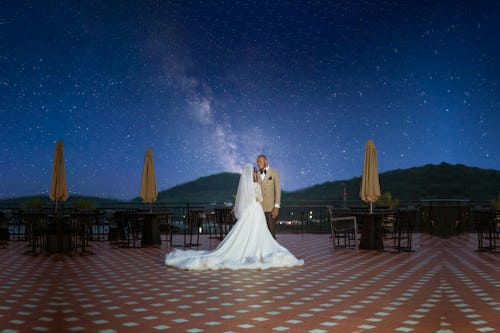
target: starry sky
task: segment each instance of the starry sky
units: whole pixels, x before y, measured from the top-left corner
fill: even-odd
[[[257,154],[267,154],[271,166],[280,170],[283,190],[291,191],[327,181],[348,179],[361,175],[365,142],[372,137],[377,147],[380,171],[446,162],[499,170],[500,76],[500,5],[495,1],[165,1],[155,0],[117,1],[14,1],[6,0],[0,12],[0,198],[48,193],[56,141],[63,140],[69,195],[92,195],[127,200],[138,196],[144,158],[148,146],[153,149],[158,191],[205,176],[226,171],[239,172],[243,163],[255,163]]]

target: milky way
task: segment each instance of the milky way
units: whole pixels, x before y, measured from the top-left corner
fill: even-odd
[[[0,198],[48,193],[54,149],[59,138],[64,142],[67,179],[71,196],[81,194],[128,199],[138,196],[144,154],[149,146],[153,151],[159,191],[204,176],[225,171],[239,172],[243,163],[254,162],[258,153],[268,154],[269,162],[281,172],[284,190],[294,190],[327,181],[346,179],[361,175],[364,145],[372,137],[378,149],[379,171],[445,162],[498,169],[500,165],[498,154],[500,110],[500,6],[494,1],[397,1],[268,1],[141,1],[6,1],[0,14]]]

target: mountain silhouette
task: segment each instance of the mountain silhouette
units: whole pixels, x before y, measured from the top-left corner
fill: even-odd
[[[203,177],[193,181],[178,185],[169,189],[158,193],[158,202],[233,202],[237,190],[240,174],[226,172]]]
[[[388,171],[379,174],[381,193],[391,192],[392,198],[403,201],[416,201],[424,199],[468,199],[472,201],[489,201],[497,198],[500,193],[500,171],[467,166],[460,164],[453,165],[444,162],[437,165],[430,164],[422,166]],[[236,173],[229,173],[225,172],[199,178],[160,192],[159,191],[158,202],[173,202],[177,203],[186,202],[234,202],[240,175]],[[312,201],[343,201],[344,186],[347,193],[347,200],[359,200],[359,193],[361,177],[355,177],[348,180],[341,180],[323,183],[295,191],[282,191],[282,201],[286,203]],[[119,201],[114,199],[83,196],[75,196],[87,199],[103,205]],[[22,202],[38,196],[4,199],[0,201],[9,205],[9,202]],[[141,198],[135,198],[130,202],[142,202]],[[74,198],[71,194],[68,205]],[[48,201],[48,196],[43,199]]]
[[[429,164],[425,166],[394,170],[380,173],[379,178],[382,193],[390,192],[393,198],[400,200],[443,199],[469,199],[475,201],[488,201],[496,198],[500,192],[500,171],[467,166],[460,164],[454,165],[443,162],[437,165]],[[238,173],[221,173],[205,177],[180,185],[159,193],[158,201],[179,202],[233,202],[236,193],[239,177]],[[283,202],[317,201],[333,201],[342,200],[345,186],[348,200],[359,200],[359,193],[361,177],[356,177],[351,179],[323,183],[295,191],[283,191]]]

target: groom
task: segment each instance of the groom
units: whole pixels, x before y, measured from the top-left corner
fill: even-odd
[[[276,237],[276,222],[279,211],[281,198],[280,176],[277,170],[270,168],[265,155],[259,155],[257,158],[257,164],[259,168],[257,180],[261,186],[263,198],[262,204],[269,230],[275,239]]]

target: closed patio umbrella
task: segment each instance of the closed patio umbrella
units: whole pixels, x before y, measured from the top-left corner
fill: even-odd
[[[360,196],[363,201],[370,203],[370,213],[374,212],[373,211],[373,203],[376,202],[380,195],[380,188],[378,172],[378,167],[376,149],[375,144],[371,138],[367,143],[365,149],[363,171],[360,192]]]
[[[158,196],[156,188],[156,182],[155,173],[154,169],[153,156],[151,148],[148,148],[145,156],[142,177],[141,185],[140,190],[140,196],[143,200],[144,203],[151,203],[155,202]],[[151,205],[150,208],[151,211]]]
[[[66,179],[65,175],[64,158],[64,153],[63,144],[62,140],[59,140],[56,146],[54,155],[52,177],[50,188],[49,196],[51,200],[55,202],[55,212],[57,212],[57,201],[66,201],[68,198],[68,192]]]

